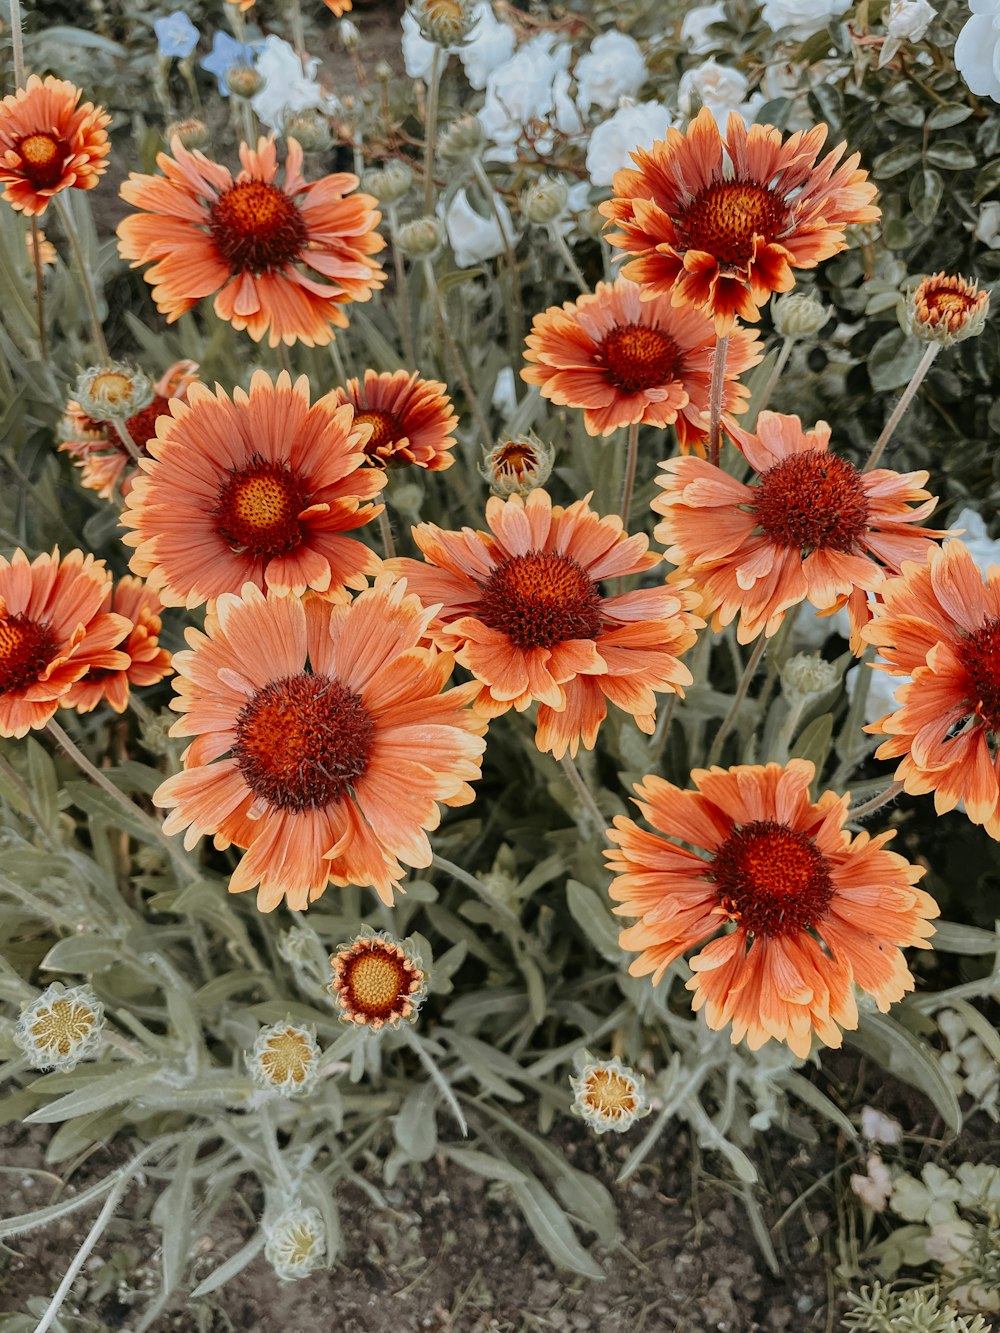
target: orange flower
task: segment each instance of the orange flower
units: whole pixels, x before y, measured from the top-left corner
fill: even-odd
[[[244,13],[253,7],[256,1],[257,0],[226,0],[226,3],[238,6],[240,12]]]
[[[75,708],[80,713],[90,712],[105,700],[116,713],[124,713],[129,701],[130,687],[151,685],[162,679],[171,672],[171,655],[159,645],[157,637],[163,625],[159,613],[162,609],[159,598],[138,579],[125,575],[106,593],[102,610],[116,613],[128,619],[133,626],[119,649],[129,658],[129,664],[122,668],[93,667],[71,687],[62,702],[64,706]]]
[[[874,589],[906,559],[924,560],[942,531],[911,527],[928,516],[938,502],[922,488],[929,475],[925,471],[901,474],[885,469],[862,473],[849,461],[829,452],[830,427],[824,421],[805,432],[799,418],[765,411],[759,415],[756,436],[728,426],[757,476],[747,485],[700,458],[676,458],[663,462],[658,483],[665,491],[651,505],[663,517],[655,529],[656,540],[669,547],[666,554],[703,593],[702,612],[713,613],[716,630],[740,616],[737,637],[742,644],[777,631],[788,608],[806,599],[822,611],[846,600],[857,624],[866,617],[864,591]]]
[[[13,208],[30,216],[44,213],[52,196],[67,188],[92,189],[106,169],[110,145],[105,127],[110,123],[111,115],[87,102],[78,107],[81,91],[71,83],[48,76],[43,80],[32,74],[25,85],[0,103],[0,183],[5,186],[3,197]]]
[[[120,523],[131,530],[122,539],[137,550],[129,562],[133,572],[147,578],[166,605],[194,607],[225,592],[236,592],[248,581],[280,591],[326,590],[342,586],[365,587],[364,575],[379,569],[379,558],[359,541],[341,535],[370,521],[380,510],[366,503],[384,486],[385,477],[376,469],[361,469],[365,432],[355,428],[352,411],[327,396],[310,407],[308,381],[303,375],[294,385],[284,371],[275,383],[260,369],[253,374],[249,395],[237,387],[231,400],[220,387],[214,394],[201,384],[190,386],[187,403],[171,400],[171,417],[160,416],[157,437],[148,443],[148,458],[128,495]]]
[[[926,564],[904,563],[901,577],[885,581],[863,637],[876,646],[882,659],[874,667],[893,676],[913,677],[896,691],[897,710],[864,729],[889,738],[876,750],[876,758],[902,758],[895,776],[910,794],[934,793],[937,813],[952,810],[962,800],[972,822],[982,825],[992,838],[1000,840],[1000,566],[992,566],[984,578],[964,544],[954,539],[932,553]]]
[[[566,508],[553,505],[547,492],[537,488],[524,501],[519,495],[488,500],[485,514],[491,532],[448,532],[426,523],[412,529],[427,563],[405,558],[388,562],[427,605],[439,604],[430,630],[481,683],[475,707],[489,717],[540,702],[535,743],[558,758],[593,746],[609,700],[632,715],[646,734],[654,730],[656,702],[654,691],[682,693],[693,677],[677,658],[694,642],[700,621],[688,614],[694,595],[663,585],[605,597],[598,581],[646,572],[661,560],[649,551],[646,535],[626,536],[619,517],[599,517],[583,499]]]
[[[410,941],[399,942],[383,932],[374,932],[368,928],[329,958],[334,977],[329,987],[339,1008],[342,1021],[356,1024],[376,1033],[386,1026],[395,1027],[402,1021],[413,1022],[427,991],[426,976]]]
[[[95,420],[84,413],[77,401],[68,400],[61,429],[68,437],[59,444],[59,451],[68,453],[81,472],[80,482],[85,488],[95,490],[102,499],[110,499],[119,485],[124,493],[129,489],[135,473],[130,458],[112,422]],[[188,388],[198,380],[198,364],[189,360],[175,362],[154,385],[154,398],[148,405],[127,419],[126,426],[132,439],[142,453],[147,454],[146,446],[155,436],[158,417],[169,414],[169,400],[173,397],[185,402]]]
[[[733,1044],[746,1037],[752,1050],[773,1038],[787,1043],[798,1057],[808,1056],[813,1030],[827,1046],[840,1047],[842,1027],[853,1031],[859,1022],[852,984],[871,995],[883,1013],[914,986],[900,946],[928,947],[929,919],[939,915],[935,901],[914,886],[925,871],[884,848],[895,832],[852,837],[844,830],[849,798],[827,791],[812,803],[808,791],[816,769],[807,761],[697,771],[691,775],[697,791],[683,790],[653,775],[636,786],[639,810],[657,832],[651,834],[621,815],[608,835],[617,846],[606,853],[616,877],[609,888],[616,914],[641,918],[620,935],[621,948],[640,952],[629,968],[631,975],[652,974],[656,985],[671,962],[731,925],[690,961],[694,1010],[704,1009],[708,1027],[718,1031],[731,1021]]]
[[[103,611],[111,581],[103,562],[76,549],[61,560],[57,547],[52,554],[41,554],[30,565],[24,552],[16,549],[11,562],[0,555],[0,735],[22,737],[31,729],[43,728],[65,699],[72,686],[91,670],[127,670],[131,658],[117,647],[133,626],[124,615]]]
[[[421,645],[430,616],[400,583],[383,578],[350,603],[312,595],[303,600],[244,586],[242,596],[224,595],[206,617],[205,632],[187,631],[191,651],[175,654],[178,721],[170,733],[196,737],[184,755],[186,770],[162,783],[153,802],[172,811],[163,827],[168,834],[187,827],[185,845],[191,848],[204,833],[214,834],[216,846],[249,848],[229,882],[231,893],[259,887],[258,908],[269,912],[286,896],[290,907],[301,910],[322,894],[327,884],[372,886],[388,905],[407,866],[429,866],[432,853],[426,831],[438,827],[441,805],[467,805],[475,796],[468,783],[479,778],[486,723],[467,707],[477,688],[472,684],[444,690],[453,668],[451,656]]]
[[[346,13],[351,11],[353,6],[352,0],[322,0],[327,8],[331,10],[335,17],[341,17]]]
[[[643,286],[643,299],[669,295],[675,305],[689,305],[711,314],[720,337],[730,332],[736,316],[755,323],[772,292],[786,291],[794,286],[793,268],[810,268],[846,248],[845,227],[878,221],[881,211],[871,203],[877,192],[853,154],[838,167],[846,146],[842,144],[816,163],[828,131],[824,124],[793,134],[782,144],[780,132],[771,126],[747,126],[738,114],[730,115],[724,139],[712,113],[705,107],[683,132],[668,128],[666,139],[631,154],[639,169],[620,170],[613,180],[614,197],[600,206],[600,211],[622,229],[607,236],[610,243],[637,256],[623,268],[624,275]]]
[[[990,300],[988,291],[980,290],[976,280],[968,280],[959,275],[950,275],[942,272],[924,278],[903,304],[905,322],[911,333],[925,341],[947,346],[982,333],[989,311]]]
[[[455,444],[453,432],[458,423],[445,384],[420,378],[416,372],[399,371],[379,374],[369,369],[364,372],[363,389],[356,378],[349,379],[345,387],[335,389],[332,396],[338,404],[350,403],[355,410],[355,423],[372,425],[372,433],[364,448],[368,461],[379,466],[401,466],[412,464],[431,470],[445,470],[455,459],[449,451]]]
[[[621,277],[614,283],[598,283],[595,293],[536,315],[527,342],[526,361],[533,363],[521,371],[521,379],[540,386],[542,395],[558,404],[585,409],[584,422],[588,434],[607,436],[622,426],[637,422],[658,427],[674,424],[682,450],[703,453],[708,427],[702,416],[707,411],[716,337],[712,321],[700,311],[676,308],[667,295],[643,302],[639,286]],[[756,332],[740,330],[733,335],[728,348],[724,408],[727,412],[744,412],[750,391],[738,383],[739,374],[762,361],[763,351]]]
[[[37,235],[37,256],[36,253],[35,234],[30,230],[25,233],[26,247],[30,261],[34,264],[37,257],[37,263],[42,266],[55,266],[58,261],[58,255],[53,244],[47,239],[44,231],[38,228]]]
[[[228,169],[184,148],[175,136],[170,147],[174,155],[160,154],[156,160],[164,176],[131,175],[120,191],[124,199],[143,211],[125,218],[118,226],[119,253],[135,267],[157,260],[145,275],[158,308],[172,323],[203,298],[215,293],[214,312],[259,342],[267,332],[270,347],[301,341],[309,346],[328,344],[334,336],[330,325],[348,326],[343,303],[369,300],[372,290],[381,286],[384,274],[372,256],[385,246],[375,227],[380,219],[373,196],[353,193],[359,180],[349,173],[332,174],[310,183],[301,175],[302,149],[294,138],[288,138],[284,186],[276,185],[277,157],[273,139],[259,139],[256,152],[243,143],[239,151],[244,170],[234,179]]]

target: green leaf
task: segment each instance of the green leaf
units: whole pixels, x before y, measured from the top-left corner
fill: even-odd
[[[1000,189],[1000,158],[996,158],[985,165],[977,175],[973,195],[973,201],[978,203],[987,195]]]
[[[613,964],[620,965],[624,958],[618,942],[619,928],[610,912],[595,891],[580,882],[570,879],[566,886],[567,903],[571,915],[586,936],[604,958]]]
[[[148,1088],[160,1077],[161,1069],[159,1063],[132,1069],[119,1069],[89,1080],[87,1084],[35,1111],[25,1118],[25,1123],[38,1124],[59,1122],[111,1106],[130,1101]]]
[[[579,1242],[566,1215],[555,1199],[550,1195],[536,1178],[526,1175],[509,1186],[529,1226],[542,1246],[556,1264],[594,1280],[604,1280],[605,1273]]]
[[[436,1117],[437,1091],[432,1083],[426,1083],[409,1093],[402,1103],[399,1112],[391,1118],[396,1142],[413,1161],[426,1162],[433,1156],[437,1146],[437,1128]]]
[[[873,174],[876,180],[884,180],[911,169],[921,161],[922,155],[920,147],[910,144],[900,144],[879,155],[873,163]]]
[[[935,950],[974,956],[1000,951],[1000,933],[988,931],[974,926],[939,920],[934,922],[935,932],[931,942]]]
[[[824,713],[812,721],[803,731],[797,739],[791,751],[791,757],[809,760],[815,765],[817,776],[821,775],[831,748],[833,729],[833,714]]]
[[[252,1262],[264,1247],[265,1237],[261,1231],[257,1231],[245,1245],[219,1266],[191,1292],[190,1299],[197,1300],[214,1292],[240,1273]]]
[[[935,142],[928,147],[926,155],[927,161],[935,166],[939,166],[947,170],[969,170],[978,166],[979,160],[976,155],[960,141],[953,140]]]
[[[511,1185],[519,1183],[525,1179],[523,1172],[509,1163],[477,1150],[468,1148],[443,1146],[442,1150],[445,1156],[463,1168],[477,1175]]]
[[[867,366],[872,385],[878,391],[883,392],[901,388],[909,382],[923,354],[923,345],[915,339],[907,337],[900,328],[887,333],[876,342],[867,359]]]
[[[909,202],[915,216],[923,225],[930,225],[937,214],[944,194],[944,182],[939,172],[929,167],[913,176],[909,190]]]
[[[857,1129],[841,1109],[806,1077],[792,1070],[782,1074],[779,1081],[785,1089],[804,1103],[837,1126],[849,1139],[857,1139]]]
[[[188,1135],[181,1144],[171,1183],[158,1199],[155,1207],[156,1221],[160,1225],[162,1237],[163,1293],[167,1296],[176,1289],[182,1278],[192,1239],[193,1190],[192,1177],[194,1164],[201,1142],[196,1135]]]
[[[51,948],[41,963],[42,968],[51,971],[62,971],[82,975],[103,971],[123,961],[122,950],[119,944],[97,934],[81,934],[66,937]]]
[[[157,825],[137,807],[131,815],[125,805],[116,801],[102,789],[84,781],[70,780],[65,783],[65,789],[73,802],[79,808],[116,828],[126,832],[138,840],[148,844],[159,844]]]
[[[938,107],[928,115],[925,123],[928,129],[936,129],[947,128],[961,123],[969,118],[972,114],[972,109],[969,105],[962,103],[955,103]]]
[[[845,1032],[845,1040],[875,1061],[881,1069],[894,1074],[931,1099],[948,1126],[956,1133],[960,1131],[963,1119],[957,1096],[940,1066],[939,1058],[929,1045],[918,1038],[894,1018],[878,1013],[865,1013],[856,1032]]]
[[[42,824],[43,830],[51,832],[55,827],[58,816],[58,783],[54,763],[48,752],[31,736],[25,741],[28,767],[28,778]]]

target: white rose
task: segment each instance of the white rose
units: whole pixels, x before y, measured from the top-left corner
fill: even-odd
[[[1000,0],[968,0],[972,15],[960,32],[954,48],[954,56],[956,67],[969,88],[976,95],[987,96],[1000,103]]]
[[[792,39],[802,41],[825,28],[830,19],[844,14],[851,6],[854,0],[765,0],[761,16],[765,24],[774,31],[787,30]]]
[[[582,127],[568,95],[570,48],[566,43],[554,46],[555,36],[545,32],[527,42],[507,61],[490,71],[486,83],[486,98],[478,116],[485,135],[496,144],[513,145],[521,136],[528,121],[545,121],[551,117],[558,128],[568,133]]]
[[[992,249],[1000,249],[1000,201],[989,201],[982,204],[980,208],[979,218],[974,230],[975,238]]]
[[[886,29],[888,37],[913,41],[918,41],[922,39],[936,15],[934,7],[925,0],[892,0],[886,21]]]
[[[512,28],[497,19],[491,4],[482,1],[475,6],[476,22],[465,45],[458,48],[458,55],[470,84],[475,89],[484,89],[491,72],[510,59],[515,47],[515,35]]]
[[[671,115],[668,109],[657,101],[622,106],[612,117],[593,129],[586,159],[586,166],[592,183],[597,186],[610,186],[615,172],[632,165],[631,153],[637,148],[650,148],[655,141],[665,139],[667,129],[671,123]]]
[[[681,112],[689,117],[696,113],[698,101],[712,112],[721,130],[725,130],[729,114],[735,111],[750,124],[765,99],[757,92],[750,99],[746,99],[748,80],[741,72],[729,66],[720,65],[712,58],[696,68],[686,71],[681,78],[678,91],[678,102]]]
[[[271,35],[265,39],[255,68],[266,81],[264,87],[252,99],[252,107],[259,120],[270,129],[280,129],[286,115],[309,108],[329,109],[336,105],[336,100],[323,90],[314,77],[320,63],[317,58],[309,57],[303,63],[290,44],[276,35]]]
[[[680,42],[693,54],[705,54],[720,44],[706,31],[711,25],[726,21],[725,7],[722,0],[718,2],[699,6],[689,10],[683,21],[680,34]]]
[[[958,538],[967,548],[978,567],[984,572],[992,565],[1000,565],[1000,540],[994,540],[990,538],[987,526],[981,515],[973,509],[964,508],[949,523],[948,527],[965,530]]]
[[[407,8],[402,17],[402,37],[401,42],[406,72],[410,78],[427,78],[431,69],[435,46],[424,37],[415,18]]]
[[[480,214],[472,208],[465,190],[461,189],[455,195],[445,214],[445,225],[458,268],[466,268],[496,257],[504,251],[504,241],[496,218],[491,209],[488,217]],[[496,203],[507,236],[514,242],[518,237],[509,212],[502,200],[497,196]]]
[[[506,419],[512,416],[517,406],[516,382],[513,367],[502,367],[497,374],[491,401],[491,405]]]
[[[578,86],[578,105],[585,112],[593,105],[606,109],[614,108],[623,96],[631,97],[640,89],[648,76],[648,70],[640,46],[632,37],[617,31],[608,31],[595,38],[588,52],[577,63],[575,73]]]

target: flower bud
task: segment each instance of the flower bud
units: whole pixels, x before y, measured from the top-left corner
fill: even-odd
[[[206,122],[194,116],[170,123],[163,133],[168,146],[176,135],[183,147],[189,150],[202,148],[209,142],[210,132]]]
[[[310,1091],[318,1076],[319,1047],[312,1032],[288,1022],[264,1027],[259,1032],[252,1050],[247,1056],[248,1069],[255,1084],[262,1089],[275,1091],[285,1096],[294,1096]]]
[[[568,189],[564,181],[557,177],[543,176],[527,187],[520,196],[520,209],[529,222],[541,225],[547,224],[558,218],[565,208],[568,200]]]
[[[597,240],[603,235],[608,220],[600,212],[597,205],[584,209],[577,218],[577,226],[584,235]]]
[[[610,1061],[595,1061],[584,1064],[579,1078],[569,1078],[574,1094],[572,1110],[579,1115],[599,1134],[611,1131],[623,1133],[650,1110],[642,1076],[626,1066],[618,1058]]]
[[[153,384],[142,371],[122,363],[112,362],[105,366],[90,368],[79,375],[74,395],[83,414],[97,421],[126,420],[148,405],[154,397]]]
[[[442,246],[444,239],[443,225],[433,216],[424,216],[408,222],[400,226],[396,234],[396,243],[401,253],[409,257],[422,259],[434,256]]]
[[[306,108],[288,114],[284,121],[284,132],[287,138],[295,139],[300,145],[304,152],[323,152],[330,148],[332,140],[329,124],[325,116],[314,108]]]
[[[801,292],[786,294],[775,301],[772,311],[775,328],[779,335],[785,338],[801,338],[815,335],[829,321],[830,311],[816,297],[808,293]]]
[[[384,84],[388,84],[395,76],[395,72],[392,66],[384,60],[379,60],[376,64],[373,71],[374,76],[377,81]]]
[[[477,117],[473,115],[466,115],[451,122],[440,134],[438,140],[438,153],[442,160],[458,162],[476,153],[484,141],[483,129]]]
[[[940,272],[921,281],[914,291],[904,298],[901,308],[901,322],[907,331],[924,341],[948,346],[982,333],[989,313],[989,293],[978,288],[978,282]]]
[[[552,471],[554,456],[552,447],[544,443],[531,431],[499,442],[487,452],[479,470],[495,494],[505,497],[515,493],[523,496],[546,483]]]
[[[472,0],[415,0],[410,6],[410,11],[425,38],[441,47],[448,47],[462,43],[471,30],[476,20]]]
[[[417,483],[412,482],[395,485],[392,491],[392,506],[399,515],[417,523],[420,519],[424,496],[424,488]]]
[[[263,1229],[266,1240],[264,1255],[281,1281],[293,1281],[307,1276],[321,1267],[325,1259],[327,1242],[323,1219],[318,1209],[295,1203],[270,1221],[265,1221]]]
[[[788,658],[780,669],[780,676],[786,697],[797,696],[805,698],[824,694],[836,684],[839,677],[839,671],[836,665],[823,659],[817,655],[798,653]]]
[[[23,1007],[15,1028],[14,1043],[24,1052],[33,1068],[66,1071],[73,1069],[80,1060],[94,1056],[100,1047],[104,1018],[103,1007],[88,984],[66,989],[56,981],[34,1000]]]
[[[237,63],[230,67],[225,76],[226,85],[230,93],[245,100],[251,99],[264,88],[266,81],[262,75],[254,68],[245,64]]]
[[[365,189],[378,199],[380,203],[389,204],[394,203],[409,190],[413,180],[413,173],[409,165],[400,160],[393,160],[368,173],[365,178]]]
[[[359,49],[361,37],[360,30],[350,19],[342,18],[338,27],[338,35],[342,48],[349,53],[354,53]]]

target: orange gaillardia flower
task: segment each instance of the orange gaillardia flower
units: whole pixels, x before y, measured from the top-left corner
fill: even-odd
[[[936,342],[946,346],[982,333],[989,310],[989,292],[979,289],[977,282],[968,280],[961,276],[940,272],[923,279],[904,303],[906,322],[912,334],[928,342]]]
[[[339,18],[353,9],[353,0],[322,0],[327,8],[331,10],[335,17]]]
[[[211,832],[217,847],[249,848],[230,880],[230,893],[259,887],[258,908],[269,912],[286,896],[290,907],[302,911],[328,884],[374,886],[383,902],[390,903],[407,866],[429,866],[432,854],[426,831],[438,827],[441,805],[464,805],[475,798],[469,783],[479,777],[486,723],[468,708],[476,685],[444,689],[454,666],[450,656],[422,646],[430,616],[402,585],[383,578],[349,604],[313,594],[305,599],[264,593],[249,583],[240,596],[224,595],[207,615],[205,632],[187,630],[191,650],[174,655],[178,696],[172,706],[184,714],[170,734],[196,737],[184,755],[185,769],[159,786],[153,802],[172,811],[163,825],[168,834],[187,827],[186,846]]]
[[[716,630],[740,616],[737,637],[741,643],[777,632],[786,610],[806,598],[821,611],[847,601],[855,620],[865,619],[864,591],[874,589],[906,559],[924,560],[942,532],[912,527],[930,514],[938,501],[923,489],[927,471],[900,474],[883,468],[863,474],[849,461],[829,451],[830,428],[824,421],[805,432],[798,417],[762,411],[755,436],[727,425],[756,474],[746,485],[721,469],[699,458],[674,458],[662,463],[658,483],[664,491],[651,505],[663,517],[655,529],[656,540],[668,547],[666,554],[703,595],[702,612],[713,612]]]
[[[124,712],[129,702],[130,688],[155,684],[171,672],[171,653],[159,646],[158,635],[162,627],[160,612],[162,608],[159,598],[138,579],[125,575],[107,592],[102,609],[128,618],[133,625],[125,640],[119,645],[120,651],[129,657],[129,665],[118,670],[101,667],[93,668],[72,686],[62,701],[64,706],[74,708],[81,713],[89,712],[105,701],[119,714]]]
[[[43,79],[31,74],[25,86],[0,101],[0,183],[5,187],[3,198],[14,208],[30,216],[43,214],[52,196],[67,188],[88,189],[95,187],[106,168],[110,145],[106,129],[112,117],[89,103],[78,105],[82,92],[71,83],[49,76]]]
[[[693,594],[665,585],[605,596],[599,581],[646,572],[662,559],[649,551],[646,535],[627,536],[618,517],[599,517],[583,499],[566,508],[552,505],[548,492],[537,488],[526,497],[490,498],[485,511],[490,532],[446,532],[429,523],[416,526],[412,534],[427,563],[405,558],[388,562],[427,605],[438,604],[430,631],[481,683],[475,708],[490,717],[539,702],[536,739],[539,748],[559,758],[593,746],[609,700],[634,716],[638,726],[649,734],[655,727],[656,692],[681,693],[693,678],[678,657],[691,646],[702,623],[687,610],[697,600]]]
[[[793,134],[783,143],[777,128],[755,125],[748,128],[739,114],[729,115],[726,137],[721,136],[713,113],[705,107],[683,133],[670,127],[666,139],[631,154],[638,169],[624,169],[613,177],[614,197],[600,206],[601,212],[621,229],[608,235],[610,243],[636,256],[622,269],[625,276],[642,286],[644,299],[669,295],[675,305],[689,305],[711,314],[720,337],[729,333],[737,317],[755,323],[771,294],[794,287],[793,268],[810,268],[846,248],[845,227],[878,221],[880,210],[871,203],[877,192],[855,154],[842,162],[844,143],[816,162],[828,131],[824,124]]]
[[[234,180],[228,169],[184,148],[175,136],[170,151],[156,158],[164,176],[132,174],[121,190],[122,197],[141,211],[126,218],[118,226],[119,253],[136,267],[156,260],[146,274],[157,306],[170,323],[213,292],[215,313],[259,342],[267,332],[270,347],[300,341],[309,346],[327,344],[333,339],[332,325],[347,327],[344,303],[367,300],[385,276],[372,256],[384,247],[384,240],[374,229],[380,219],[373,196],[353,193],[359,180],[349,173],[332,174],[310,183],[301,175],[302,149],[295,139],[288,138],[284,186],[276,185],[277,157],[273,139],[259,139],[256,151],[244,144],[239,148],[243,169]]]
[[[30,565],[23,551],[17,550],[10,561],[0,555],[0,736],[22,737],[30,730],[44,727],[77,681],[92,671],[124,671],[132,659],[119,647],[133,625],[124,615],[104,610],[111,581],[103,562],[76,549],[61,559],[57,547],[52,554],[41,554]]]
[[[123,491],[130,486],[135,473],[130,457],[112,421],[90,418],[76,400],[68,400],[61,428],[64,438],[59,445],[59,452],[66,452],[81,471],[80,481],[85,488],[95,490],[102,499],[110,499],[119,485]],[[189,360],[175,362],[154,385],[152,401],[126,419],[126,429],[141,453],[146,454],[149,441],[155,437],[157,419],[169,413],[169,399],[186,400],[188,388],[198,380],[198,364]]]
[[[303,375],[294,385],[285,371],[274,382],[261,370],[254,372],[249,394],[235,388],[232,401],[220,387],[214,394],[203,384],[191,385],[185,402],[170,400],[170,416],[159,417],[156,438],[148,441],[148,458],[127,497],[121,523],[130,530],[122,540],[137,548],[129,564],[133,572],[147,578],[166,605],[194,607],[225,592],[238,592],[245,582],[300,594],[308,588],[323,592],[341,586],[364,587],[364,575],[377,572],[380,559],[359,541],[342,535],[369,522],[380,511],[367,503],[384,487],[384,473],[363,467],[366,431],[355,426],[352,410],[327,396],[310,407],[308,381]]]
[[[331,396],[339,404],[349,403],[354,409],[356,424],[370,424],[373,432],[364,447],[367,460],[374,465],[395,467],[413,464],[431,470],[443,470],[453,464],[454,458],[450,451],[455,443],[454,430],[460,420],[453,410],[446,386],[439,382],[420,378],[416,372],[399,371],[379,374],[366,369],[362,386],[356,378],[349,379],[345,387],[336,389]]]
[[[984,578],[964,544],[954,539],[932,553],[926,564],[905,563],[900,577],[885,581],[863,637],[876,646],[881,659],[874,667],[894,676],[913,677],[896,691],[897,710],[864,729],[887,738],[875,753],[877,758],[901,760],[895,776],[910,794],[934,793],[937,813],[949,812],[964,800],[969,818],[1000,841],[1000,566],[991,566]]]
[[[341,1019],[377,1032],[387,1025],[396,1026],[402,1021],[413,1021],[426,994],[426,978],[418,954],[405,942],[398,942],[383,932],[364,930],[348,945],[343,946],[330,960],[334,977],[329,987],[339,1007]]]
[[[527,339],[526,366],[520,378],[539,387],[543,396],[558,404],[584,409],[584,424],[589,435],[609,435],[620,427],[638,422],[655,427],[674,424],[682,450],[703,453],[708,423],[703,419],[708,407],[716,338],[713,323],[702,311],[677,308],[666,295],[642,301],[639,287],[622,277],[614,283],[599,282],[595,292],[537,315]],[[762,361],[763,349],[755,331],[737,330],[730,340],[725,370],[724,411],[745,412],[749,390],[737,382],[740,374]]]
[[[925,871],[884,848],[894,832],[851,838],[844,828],[849,797],[825,791],[814,804],[808,795],[814,764],[796,759],[787,763],[694,771],[696,791],[684,790],[652,775],[636,786],[639,810],[656,832],[650,833],[621,815],[608,835],[617,846],[605,853],[616,876],[609,889],[619,915],[641,918],[619,937],[622,949],[640,951],[629,970],[634,975],[652,974],[655,985],[675,959],[731,926],[690,960],[695,1010],[704,1008],[709,1027],[718,1031],[731,1021],[734,1045],[745,1036],[753,1050],[772,1038],[786,1042],[797,1056],[808,1056],[813,1030],[827,1046],[841,1046],[841,1028],[856,1029],[858,1020],[853,984],[870,994],[883,1013],[914,986],[900,947],[926,947],[938,909],[934,900],[915,886]]]

